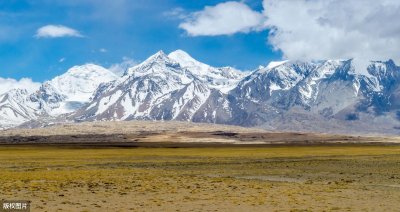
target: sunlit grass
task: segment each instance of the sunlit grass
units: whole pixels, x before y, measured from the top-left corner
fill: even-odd
[[[114,198],[118,202],[128,201],[135,202],[135,207],[146,207],[162,209],[169,207],[185,208],[189,204],[200,206],[204,204],[228,208],[237,207],[247,207],[256,210],[279,208],[304,210],[313,207],[322,209],[329,205],[330,210],[340,210],[347,207],[357,208],[357,204],[367,204],[363,196],[371,195],[369,202],[384,202],[387,210],[391,206],[385,202],[391,201],[400,193],[398,189],[383,186],[395,186],[400,184],[400,146],[338,146],[274,147],[251,148],[247,147],[205,148],[85,148],[15,146],[0,146],[0,181],[3,197],[12,197],[35,198],[39,201],[48,201],[74,208],[79,206],[83,210],[93,211],[94,207],[107,207],[111,204],[106,198]],[[98,206],[85,204],[92,199]],[[355,195],[362,195],[357,199],[352,199]],[[374,192],[382,196],[371,196]],[[82,199],[80,195],[85,196],[88,200]],[[373,207],[368,202],[367,208]],[[106,201],[100,203],[95,199]]]

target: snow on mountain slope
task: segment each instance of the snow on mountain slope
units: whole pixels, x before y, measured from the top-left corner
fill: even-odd
[[[280,129],[301,129],[303,125],[308,129],[322,130],[321,126],[333,126],[338,129],[344,125],[343,131],[354,129],[360,130],[369,124],[379,123],[384,132],[396,132],[400,125],[400,67],[395,65],[393,61],[374,61],[368,66],[367,75],[355,72],[352,60],[330,60],[306,62],[294,61],[271,62],[268,66],[262,66],[250,73],[243,73],[230,67],[215,68],[198,61],[182,50],[178,50],[167,55],[161,51],[153,55],[143,62],[128,69],[122,77],[118,77],[102,67],[90,64],[73,67],[64,74],[42,84],[39,90],[32,94],[23,90],[14,90],[0,96],[0,127],[11,127],[35,119],[42,124],[47,116],[54,120],[67,119],[67,121],[118,120],[174,120],[215,123],[249,126],[262,126],[272,130],[276,125]]]
[[[248,99],[254,102],[276,102],[273,104],[281,104],[281,106],[287,106],[295,103],[303,105],[308,105],[313,103],[316,99],[320,91],[320,83],[324,82],[340,80],[340,73],[344,76],[355,74],[351,71],[351,67],[345,66],[348,61],[332,60],[326,60],[328,61],[308,62],[292,61],[274,62],[266,67],[262,67],[243,79],[231,93],[241,98]],[[358,89],[359,85],[354,83],[354,89]],[[355,95],[358,91],[354,91]]]
[[[269,63],[266,67],[262,67],[261,65],[260,69],[264,68],[268,69],[272,69],[278,66],[282,65],[287,62],[289,61],[287,60],[283,61],[273,61]]]
[[[328,61],[304,62],[288,61],[274,64],[268,67],[262,67],[243,79],[229,94],[235,97],[240,110],[234,114],[246,113],[245,117],[229,124],[247,124],[240,121],[248,117],[253,117],[251,121],[272,127],[280,120],[289,126],[287,117],[297,114],[308,114],[315,124],[318,116],[321,123],[334,119],[340,122],[359,120],[365,123],[377,121],[387,120],[389,131],[394,131],[398,128],[393,124],[395,119],[400,120],[400,105],[400,68],[391,61],[383,62],[372,62],[368,69],[369,75],[362,75],[355,72],[353,60],[326,60]],[[308,119],[303,117],[304,124],[310,124]],[[290,119],[296,121],[300,120]]]
[[[201,80],[207,83],[209,87],[217,89],[224,93],[226,93],[230,90],[234,88],[241,79],[246,76],[247,73],[237,70],[231,67],[226,67],[216,68],[200,62],[191,57],[189,54],[181,50],[177,50],[172,52],[168,55],[169,58],[179,63],[181,67],[189,70],[190,72]]]
[[[129,69],[126,75],[131,78],[135,78],[149,76],[153,76],[157,78],[171,77],[175,81],[180,81],[180,83],[185,84],[189,83],[196,77],[192,73],[187,70],[182,69],[176,61],[170,59],[163,51],[160,51],[150,57],[142,63]]]
[[[43,84],[38,92],[36,92],[36,96],[39,96],[38,101],[42,101],[42,108],[51,115],[57,115],[74,111],[90,100],[94,92],[100,84],[115,80],[119,77],[112,72],[100,66],[93,64],[87,64],[80,66],[74,66],[65,73],[51,80],[44,83]]]
[[[369,76],[356,74],[352,60],[332,60],[308,62],[292,61],[273,62],[266,66],[262,66],[247,76],[243,74],[235,75],[236,71],[213,68],[197,61],[181,50],[177,50],[167,56],[162,52],[158,52],[142,63],[128,70],[123,77],[113,82],[104,84],[98,88],[92,102],[75,113],[71,118],[81,121],[90,120],[130,120],[135,119],[158,120],[179,120],[218,123],[248,126],[257,126],[261,125],[271,127],[279,120],[292,120],[298,122],[294,114],[303,114],[301,120],[307,121],[306,115],[315,123],[335,119],[339,122],[352,118],[354,114],[360,113],[359,109],[361,104],[366,101],[367,107],[379,108],[379,111],[387,110],[382,105],[391,105],[400,109],[400,103],[396,103],[396,97],[400,96],[400,83],[399,68],[389,62],[379,63],[375,62],[370,65]],[[218,85],[218,79],[228,83]],[[361,117],[375,117],[373,113]],[[233,85],[234,89],[230,90],[223,90]],[[294,118],[285,119],[286,114]],[[392,98],[380,98],[388,95]],[[391,120],[397,119],[391,115]],[[377,86],[381,87],[378,91]]]
[[[24,89],[14,89],[0,96],[1,100],[0,107],[0,128],[7,128],[16,126],[24,122],[48,116],[54,116],[75,111],[89,101],[93,93],[101,83],[112,81],[118,78],[117,76],[103,67],[92,64],[87,64],[82,66],[75,66],[62,75],[55,78],[42,84],[39,89],[33,92],[29,92]]]
[[[317,63],[315,69],[310,72],[302,81],[300,81],[296,87],[299,97],[299,101],[306,105],[315,103],[318,96],[326,92],[326,86],[325,89],[321,89],[322,83],[329,84],[333,82],[338,83],[342,81],[348,81],[352,84],[348,87],[353,90],[354,97],[358,96],[356,90],[358,86],[355,80],[351,80],[348,78],[353,77],[354,79],[354,68],[352,69],[350,61],[332,60],[328,60],[321,62]],[[335,88],[330,88],[333,90]]]
[[[265,67],[261,67],[239,82],[236,88],[229,93],[240,98],[247,99],[254,102],[261,102],[266,101],[272,97],[276,92],[289,90],[295,86],[309,74],[316,66],[315,64],[311,64],[303,62],[293,61],[295,62],[285,62],[277,63],[273,65]]]
[[[66,96],[66,100],[71,101],[85,102],[89,100],[93,93],[101,83],[112,81],[118,78],[114,73],[100,66],[93,64],[87,64],[80,66],[74,66],[61,76],[58,76],[51,80],[46,82],[55,88],[57,92]]]
[[[10,91],[1,95],[0,96],[0,128],[6,128],[15,126],[36,118],[37,116],[35,108],[34,109],[35,105],[32,104],[29,99],[29,94],[27,90],[23,89],[14,89]]]
[[[147,119],[168,120],[173,119],[186,120],[190,119],[195,110],[203,104],[210,92],[209,88],[191,72],[183,68],[175,61],[169,58],[164,52],[160,51],[150,57],[142,63],[129,69],[122,78],[111,83],[100,86],[96,93],[92,102],[78,111],[75,116],[79,119],[99,120],[108,119],[126,120],[133,119]]]

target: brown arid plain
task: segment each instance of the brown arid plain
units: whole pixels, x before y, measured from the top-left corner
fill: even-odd
[[[134,121],[130,122],[102,122],[75,124],[66,124],[37,129],[23,129],[5,130],[0,132],[0,199],[15,200],[30,200],[32,211],[399,211],[400,189],[400,140],[395,137],[368,137],[302,133],[269,132],[259,129],[207,124],[196,124],[184,122],[159,122]]]

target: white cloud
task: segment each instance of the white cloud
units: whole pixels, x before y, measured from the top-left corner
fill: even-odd
[[[108,50],[104,48],[100,48],[99,51],[99,52],[104,53],[108,52]]]
[[[396,0],[384,0],[380,1],[372,0],[354,0],[350,1],[336,0],[316,0],[312,1],[306,0],[264,0],[264,14],[267,18],[266,25],[272,30],[269,36],[268,41],[278,50],[282,51],[285,58],[294,59],[310,60],[315,59],[342,59],[355,58],[361,66],[370,60],[382,60],[393,59],[399,61],[400,57],[400,21],[397,20],[400,13],[400,1]],[[365,67],[359,67],[363,71]]]
[[[64,57],[59,59],[59,63],[62,63],[67,59]]]
[[[128,57],[123,57],[122,60],[124,60],[120,63],[114,64],[109,67],[109,70],[118,75],[118,76],[122,76],[128,68],[130,68],[136,65],[137,63],[132,59]]]
[[[14,79],[8,78],[1,78],[0,76],[0,95],[5,93],[9,91],[10,90],[19,88],[28,90],[29,92],[33,92],[40,88],[41,83],[33,82],[31,79],[27,78],[23,78],[19,80],[20,81]]]
[[[184,22],[178,26],[183,29],[191,36],[205,36],[226,35],[230,35],[239,32],[246,33],[255,30],[260,30],[263,28],[264,16],[260,13],[252,10],[250,7],[243,3],[239,2],[229,1],[230,2],[221,3],[214,6],[208,6],[204,8],[204,10],[190,14],[187,18],[184,18]]]
[[[45,25],[47,26],[40,27],[37,31],[35,36],[38,38],[49,38],[68,37],[83,37],[80,33],[80,32],[74,29],[61,25]]]
[[[341,59],[354,59],[358,70],[365,70],[365,67],[370,60],[385,60],[392,59],[400,64],[400,23],[399,19],[400,9],[400,0],[351,0],[347,1],[339,0],[263,0],[264,11],[260,12],[251,9],[242,2],[231,2],[222,3],[212,7],[207,7],[201,11],[190,14],[179,26],[192,36],[201,36],[229,35],[235,33],[266,29],[271,30],[267,40],[275,49],[282,52],[284,59],[298,60]]]

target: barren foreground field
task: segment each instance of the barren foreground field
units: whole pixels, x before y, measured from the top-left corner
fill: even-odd
[[[0,146],[0,199],[22,199],[31,200],[32,211],[167,211],[357,211],[399,211],[400,187],[400,146],[352,145],[337,144],[329,146],[288,146],[193,148],[104,148],[69,146],[60,147],[50,146]]]
[[[320,134],[314,133],[280,132],[276,132],[253,128],[246,128],[234,126],[211,124],[170,121],[166,122],[144,121],[120,121],[116,122],[91,122],[76,124],[62,124],[44,128],[26,129],[13,129],[0,131],[0,145],[14,144],[25,145],[29,144],[42,145],[72,145],[103,146],[114,147],[118,146],[131,147],[207,147],[240,145],[245,146],[251,146],[290,145],[309,145],[322,144],[326,145],[343,143],[348,144],[400,144],[400,137],[364,136]]]

